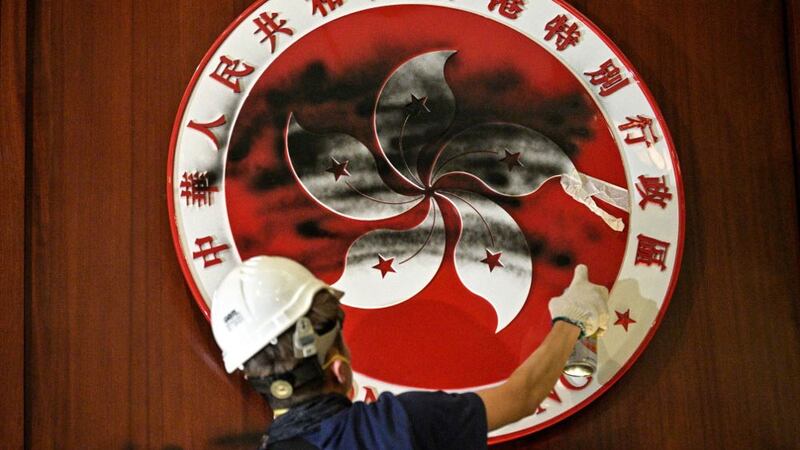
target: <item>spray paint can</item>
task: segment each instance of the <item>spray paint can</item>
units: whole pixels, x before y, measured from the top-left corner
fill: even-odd
[[[567,375],[574,377],[591,377],[596,373],[597,367],[597,334],[583,338],[576,343],[563,371]]]

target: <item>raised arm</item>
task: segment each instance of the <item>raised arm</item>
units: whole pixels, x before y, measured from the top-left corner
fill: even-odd
[[[506,382],[496,387],[477,392],[483,401],[486,409],[488,429],[493,430],[517,421],[534,413],[540,404],[556,383],[577,340],[584,335],[592,335],[606,328],[608,320],[608,291],[605,287],[593,284],[588,279],[588,269],[582,264],[576,267],[573,281],[561,297],[552,298],[549,307],[554,324],[552,329],[543,342],[512,374]]]

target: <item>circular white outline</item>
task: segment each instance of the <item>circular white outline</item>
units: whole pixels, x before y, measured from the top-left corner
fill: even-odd
[[[488,0],[382,0],[379,4],[368,0],[348,0],[324,17],[310,14],[311,3],[292,0],[265,0],[254,3],[223,33],[201,63],[188,88],[176,120],[170,152],[168,183],[168,200],[179,259],[193,291],[206,305],[198,304],[207,315],[211,294],[224,275],[241,261],[229,225],[223,184],[211,206],[200,209],[184,205],[178,188],[180,173],[216,170],[224,175],[228,144],[239,113],[252,87],[274,61],[293,43],[327,23],[369,9],[398,5],[438,6],[468,12],[506,25],[530,39],[559,59],[583,84],[605,116],[621,154],[629,187],[634,186],[638,175],[665,175],[675,183],[676,196],[666,209],[654,208],[639,210],[634,189],[630,190],[630,220],[627,244],[618,280],[631,278],[638,281],[645,297],[658,299],[658,317],[623,365],[607,384],[612,385],[637,357],[652,336],[665,310],[678,273],[683,241],[683,195],[679,168],[668,130],[645,87],[625,58],[596,27],[569,6],[550,0],[531,0],[517,20],[508,19],[488,10]],[[548,407],[548,413],[531,417],[493,434],[492,441],[499,442],[538,430],[575,412],[606,389],[594,381],[594,385],[580,391],[556,390],[562,402]],[[596,69],[610,58],[634,80],[630,86],[609,97],[601,97],[582,74]],[[636,237],[640,232],[674,244],[666,262],[671,273],[634,265]],[[626,121],[625,117],[638,114],[653,118],[661,140],[650,149],[633,148],[623,143],[624,135],[617,127]],[[543,40],[545,23],[561,13],[580,24],[581,44],[561,52],[555,51],[555,43]],[[242,82],[242,91],[237,95],[209,77],[223,55],[242,60],[256,69]],[[264,11],[278,12],[294,32],[293,36],[278,35],[276,53],[270,53],[268,43],[261,44],[253,32],[253,20]],[[210,270],[198,271],[199,261],[192,259],[193,237],[214,236],[215,240],[231,245],[226,260]],[[224,126],[213,130],[221,145],[217,152],[208,136],[187,128],[188,121],[208,122],[232,111]],[[392,390],[415,389],[390,384],[359,374],[358,385]],[[191,220],[185,220],[184,215],[190,212]]]

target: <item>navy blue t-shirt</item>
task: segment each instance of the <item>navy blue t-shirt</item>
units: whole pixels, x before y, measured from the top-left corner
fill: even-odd
[[[322,450],[344,449],[397,450],[487,449],[487,422],[485,408],[481,399],[475,393],[451,394],[440,392],[412,392],[396,395],[389,393],[382,394],[376,402],[369,404],[357,402],[347,409],[321,422],[318,430],[302,436],[306,441]]]

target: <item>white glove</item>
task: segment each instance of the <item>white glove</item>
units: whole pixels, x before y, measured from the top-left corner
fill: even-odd
[[[574,277],[570,285],[561,296],[550,299],[549,308],[553,322],[561,320],[571,323],[581,328],[582,332],[581,337],[591,336],[597,333],[601,334],[607,329],[609,320],[609,312],[607,304],[609,293],[606,287],[591,283],[588,279],[588,267],[582,264],[575,268]]]

